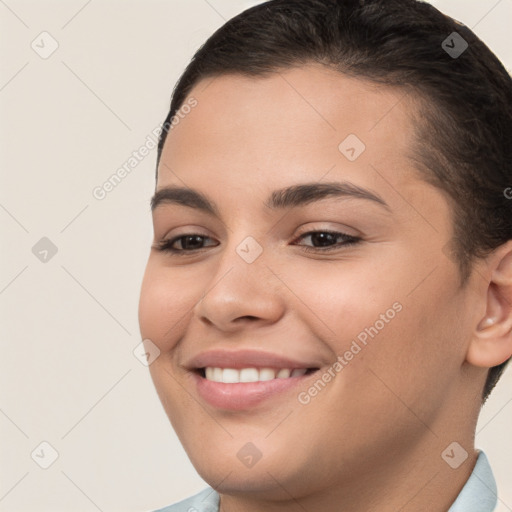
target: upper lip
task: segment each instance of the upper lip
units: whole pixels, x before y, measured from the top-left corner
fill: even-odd
[[[312,361],[301,361],[292,359],[278,354],[257,350],[230,350],[216,349],[202,352],[191,358],[183,366],[190,370],[196,370],[208,367],[233,368],[233,369],[252,368],[301,369],[319,368],[320,365]]]

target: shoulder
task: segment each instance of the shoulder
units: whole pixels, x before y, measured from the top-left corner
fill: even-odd
[[[208,487],[199,493],[175,504],[159,509],[153,512],[218,512],[219,506],[219,496],[214,489]]]

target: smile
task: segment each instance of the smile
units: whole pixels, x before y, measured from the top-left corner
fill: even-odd
[[[292,359],[284,355],[257,350],[240,349],[236,350],[217,349],[199,353],[185,360],[183,366],[191,375],[192,392],[197,394],[200,401],[216,409],[225,410],[250,410],[260,406],[277,407],[279,403],[294,396],[293,390],[301,385],[322,367],[326,364],[311,352],[304,353],[300,359]]]

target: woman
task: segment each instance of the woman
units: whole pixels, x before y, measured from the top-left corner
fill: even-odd
[[[247,10],[221,27],[196,54],[176,86],[160,139],[156,190],[152,204],[155,237],[142,288],[139,314],[142,335],[149,350],[160,353],[150,366],[152,379],[172,424],[197,471],[210,487],[196,496],[162,511],[397,511],[494,511],[497,489],[485,454],[474,448],[474,435],[479,411],[512,354],[512,202],[507,191],[512,181],[512,80],[500,62],[468,28],[417,0],[274,0]]]

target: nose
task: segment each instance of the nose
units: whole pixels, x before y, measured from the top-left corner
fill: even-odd
[[[237,251],[235,247],[226,247],[225,251],[220,255],[212,277],[206,284],[202,297],[194,308],[195,315],[202,322],[225,332],[233,332],[251,325],[263,325],[275,323],[284,315],[285,307],[283,289],[283,285],[268,266],[265,251],[254,261],[250,263],[244,260]]]

